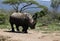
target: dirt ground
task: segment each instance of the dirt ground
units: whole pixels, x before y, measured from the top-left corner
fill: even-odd
[[[4,29],[0,29],[0,39],[3,37],[4,37],[6,41],[60,41],[60,32],[56,32],[48,33],[44,33],[44,31],[38,31],[40,32],[33,30],[28,30],[28,34],[21,33],[13,32],[7,32],[10,30]],[[3,38],[3,40],[4,40],[4,39]],[[0,41],[1,41],[2,40],[0,40]]]

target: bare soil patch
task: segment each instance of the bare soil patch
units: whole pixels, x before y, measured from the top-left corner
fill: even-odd
[[[0,29],[0,41],[60,41],[60,32],[56,31],[58,32],[46,33],[43,32],[45,31],[38,31],[40,32],[32,30],[28,30],[29,33],[27,34],[14,32],[5,32],[10,30],[6,29]]]

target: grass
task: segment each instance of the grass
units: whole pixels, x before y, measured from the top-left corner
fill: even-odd
[[[44,31],[60,31],[60,25],[56,24],[50,24],[47,26],[40,26],[43,24],[37,24],[36,27],[36,29],[34,30],[41,31],[39,30]],[[9,23],[7,24],[2,24],[0,25],[0,29],[11,29],[11,27]],[[20,29],[21,29],[21,28],[20,27]]]
[[[11,26],[10,25],[2,24],[0,25],[0,29],[9,29]]]
[[[50,24],[47,26],[37,26],[36,29],[37,31],[41,31],[39,30],[44,31],[52,31],[50,32],[56,31],[60,31],[60,25],[58,24]]]
[[[6,22],[1,24],[0,22],[0,29],[9,29],[10,28],[10,24],[9,24],[8,20],[6,20],[4,21]]]

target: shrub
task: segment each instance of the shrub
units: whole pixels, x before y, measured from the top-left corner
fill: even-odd
[[[0,24],[4,24],[5,22],[5,17],[7,17],[3,14],[0,14]]]

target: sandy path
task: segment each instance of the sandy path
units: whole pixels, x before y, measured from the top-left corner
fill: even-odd
[[[4,32],[7,30],[5,29],[0,29],[0,36],[9,37],[8,39],[7,37],[7,41],[11,40],[12,41],[60,41],[60,33],[56,32],[52,33],[47,33],[45,34],[41,33],[42,31],[39,32],[31,30],[27,31],[30,33],[26,34],[20,33],[8,32]]]

